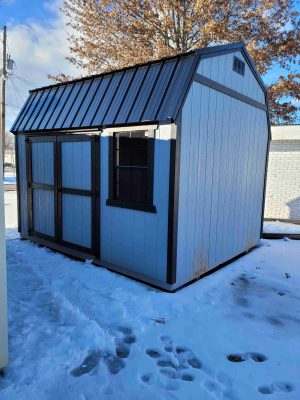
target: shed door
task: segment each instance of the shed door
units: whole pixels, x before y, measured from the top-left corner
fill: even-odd
[[[58,183],[58,192],[60,209],[59,210],[61,221],[61,229],[60,234],[62,243],[68,245],[73,245],[84,251],[95,253],[97,247],[96,242],[97,230],[92,228],[96,227],[97,213],[98,208],[96,203],[97,189],[95,186],[95,141],[88,136],[79,139],[74,135],[69,137],[63,136],[57,137],[60,143],[58,156],[61,169],[60,179]]]
[[[60,135],[56,136],[37,136],[28,138],[27,154],[29,199],[28,205],[29,219],[29,235],[35,236],[54,241],[65,246],[98,256],[99,209],[98,202],[99,195],[98,191],[99,161],[99,143],[95,136],[81,135]]]
[[[29,170],[28,171],[28,187],[31,192],[29,198],[29,216],[30,224],[29,228],[30,234],[48,239],[56,239],[56,211],[55,202],[56,194],[55,165],[54,160],[55,156],[55,138],[49,137],[45,137],[41,140],[31,139],[28,142],[27,153]]]

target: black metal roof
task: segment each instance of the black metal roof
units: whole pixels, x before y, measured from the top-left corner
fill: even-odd
[[[118,70],[32,90],[17,118],[11,129],[12,132],[30,132],[98,128],[105,126],[132,124],[163,121],[168,119],[175,120],[185,97],[200,58],[204,55],[212,57],[215,52],[232,51],[244,47],[242,43],[212,47],[191,52]]]

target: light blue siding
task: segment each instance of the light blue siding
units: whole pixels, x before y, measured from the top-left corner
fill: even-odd
[[[53,237],[55,233],[54,224],[54,195],[53,191],[44,190],[38,189],[33,189],[32,192],[33,212],[34,216],[33,223],[33,227],[34,231]]]
[[[240,51],[237,52],[226,54],[216,57],[208,58],[201,60],[197,72],[202,75],[241,93],[265,105],[264,92],[253,74],[244,57]],[[241,75],[233,70],[233,60],[235,56],[245,62],[245,74]]]
[[[27,185],[26,150],[26,146],[25,137],[23,134],[19,134],[15,137],[18,142],[18,170],[19,174],[18,178],[19,182],[19,186],[18,189],[20,193],[19,194],[20,207],[19,208],[21,212],[20,215],[20,223],[21,233],[24,237],[28,234],[28,224],[27,201],[27,189],[28,185]]]
[[[249,249],[259,242],[264,182],[265,163],[268,135],[266,112],[194,82],[184,105],[182,117],[180,167],[177,249],[177,286],[182,284],[223,263]]]
[[[49,184],[54,184],[54,161],[53,152],[54,146],[53,142],[43,142],[35,143],[31,143],[32,165],[32,180],[34,183]]]
[[[83,141],[85,142],[63,142],[61,145],[62,175],[62,187],[66,188],[70,188],[87,190],[91,190],[91,142]]]
[[[168,222],[169,169],[170,156],[170,126],[162,126],[156,132],[154,148],[154,203],[158,213],[151,213],[109,206],[105,205],[108,197],[109,175],[109,164],[108,160],[109,148],[109,139],[108,134],[104,132],[101,138],[101,151],[100,160],[101,164],[100,217],[101,233],[100,231],[101,243],[100,252],[102,261],[122,267],[134,272],[137,272],[162,281],[166,281]]]
[[[82,196],[67,194],[62,194],[62,239],[67,242],[73,243],[84,247],[91,248],[92,244],[91,233],[92,229],[91,228],[92,218],[91,220],[92,210],[92,205],[91,198],[86,196]]]

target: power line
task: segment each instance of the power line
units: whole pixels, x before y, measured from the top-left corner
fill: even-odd
[[[24,83],[25,83],[35,88],[35,87],[39,86],[38,85],[30,81],[25,78],[21,77],[17,75],[14,75],[14,77],[18,79]]]
[[[9,74],[8,78],[9,76],[10,82],[11,82],[14,89],[16,93],[20,99],[23,104],[24,100],[22,96],[19,91],[15,85],[15,84],[11,76]]]

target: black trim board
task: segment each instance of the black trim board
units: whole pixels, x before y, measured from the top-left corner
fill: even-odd
[[[269,239],[282,239],[286,237],[290,239],[300,240],[300,234],[290,233],[269,233],[265,232],[262,234],[262,238]]]
[[[16,179],[17,199],[17,214],[18,228],[18,232],[21,233],[21,216],[20,197],[20,189],[19,170],[19,158],[18,139],[19,141],[18,136],[15,136],[14,140],[15,144],[15,151],[16,175]]]
[[[178,210],[179,188],[180,160],[180,141],[181,119],[181,113],[176,126],[175,138],[172,138],[170,142],[170,156],[169,179],[169,197],[168,220],[168,235],[167,258],[167,284],[176,284],[177,268],[177,243],[178,221]]]
[[[196,73],[193,80],[208,87],[212,89],[234,98],[238,100],[265,111],[267,111],[267,106],[255,100],[236,91],[230,88],[210,79],[200,74]]]

